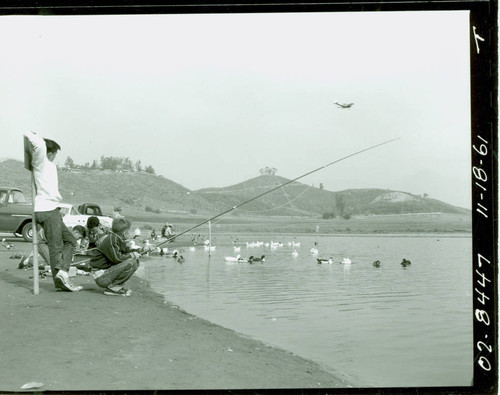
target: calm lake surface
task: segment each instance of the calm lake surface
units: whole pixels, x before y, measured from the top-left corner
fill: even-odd
[[[242,258],[265,255],[265,262],[255,264],[226,262],[224,257],[237,255],[232,244],[217,245],[210,257],[201,245],[195,251],[183,250],[185,262],[181,264],[170,258],[156,256],[143,259],[137,274],[151,282],[152,289],[164,295],[166,300],[192,314],[320,363],[330,371],[341,372],[349,378],[354,387],[469,386],[473,376],[472,271],[472,240],[470,236],[423,235],[351,236],[244,236],[238,235]],[[246,242],[270,241],[282,241],[284,247],[246,247]],[[318,264],[311,250],[318,241],[319,258],[334,257],[334,264]],[[405,268],[400,265],[403,258],[410,260],[412,264]],[[352,265],[340,264],[343,258],[350,258]],[[300,242],[300,247],[288,246],[289,242]],[[379,268],[372,266],[375,260],[382,262]],[[297,256],[291,254],[295,248]]]

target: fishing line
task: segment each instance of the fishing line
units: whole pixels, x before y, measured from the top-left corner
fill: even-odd
[[[307,188],[298,195],[284,204],[279,206],[274,207],[267,209],[258,210],[254,210],[240,209],[240,211],[249,212],[247,213],[252,213],[267,212],[276,210],[284,207],[290,204],[290,205],[293,209],[292,203],[300,197],[312,187],[313,186],[307,186]]]
[[[285,183],[273,188],[237,205],[198,224],[176,235],[174,235],[167,240],[162,242],[157,245],[157,247],[172,241],[178,237],[191,231],[211,221],[235,210],[240,207],[253,201],[263,196],[287,185],[309,175],[325,168],[354,156],[373,149],[392,142],[400,139],[399,137],[366,148],[361,150],[338,159],[316,169],[312,170]],[[145,250],[141,255],[146,254]]]
[[[283,191],[283,193],[286,198],[290,204],[290,207],[294,208],[293,207],[292,202],[290,200],[288,196],[288,195],[282,185],[281,188]],[[277,177],[273,174],[273,176],[275,180],[276,181],[277,181]]]

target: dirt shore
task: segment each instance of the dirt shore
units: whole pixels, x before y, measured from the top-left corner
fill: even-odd
[[[40,278],[40,293],[33,296],[33,270],[17,269],[20,259],[12,257],[31,251],[31,244],[13,239],[6,239],[14,244],[12,248],[0,247],[0,349],[2,353],[0,360],[0,392],[19,392],[24,384],[36,382],[43,385],[33,391],[75,391],[213,389],[278,389],[297,388],[308,389],[347,388],[352,386],[342,374],[333,374],[314,362],[306,360],[289,352],[270,346],[186,313],[164,301],[163,297],[152,292],[144,281],[134,276],[128,284],[134,293],[131,297],[105,296],[90,276],[76,276],[71,280],[85,289],[77,293],[56,291],[51,278]]]

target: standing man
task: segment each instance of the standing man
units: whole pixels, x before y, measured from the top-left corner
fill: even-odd
[[[73,292],[79,291],[83,288],[70,283],[68,273],[75,247],[77,243],[73,235],[64,224],[58,206],[62,198],[59,192],[57,168],[53,162],[58,152],[61,148],[55,141],[43,138],[31,132],[24,133],[32,145],[32,166],[36,189],[34,208],[36,220],[43,228],[49,251],[50,263],[53,280],[57,289]]]
[[[113,213],[112,216],[113,219],[120,218],[124,218],[124,217],[121,213],[122,210],[121,207],[114,207]]]
[[[170,225],[167,221],[161,231],[161,233],[162,237],[166,237],[168,239],[172,237],[173,235],[172,225]]]

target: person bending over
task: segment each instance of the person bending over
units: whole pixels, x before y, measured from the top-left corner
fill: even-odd
[[[95,216],[92,216],[88,218],[86,226],[87,226],[87,235],[89,242],[88,249],[95,249],[99,245],[102,240],[110,231],[109,226],[104,224],[100,222],[99,218]]]
[[[77,242],[77,247],[75,251],[75,253],[81,254],[85,254],[88,248],[89,242],[89,241],[87,237],[87,231],[85,227],[80,225],[77,225],[72,228],[72,232]]]
[[[133,275],[139,266],[139,261],[140,253],[131,251],[126,244],[131,225],[130,221],[124,218],[113,219],[111,232],[103,238],[90,261],[90,265],[94,272],[93,276],[98,286],[105,289],[103,293],[107,295],[126,296],[131,296],[131,291],[122,285]]]

